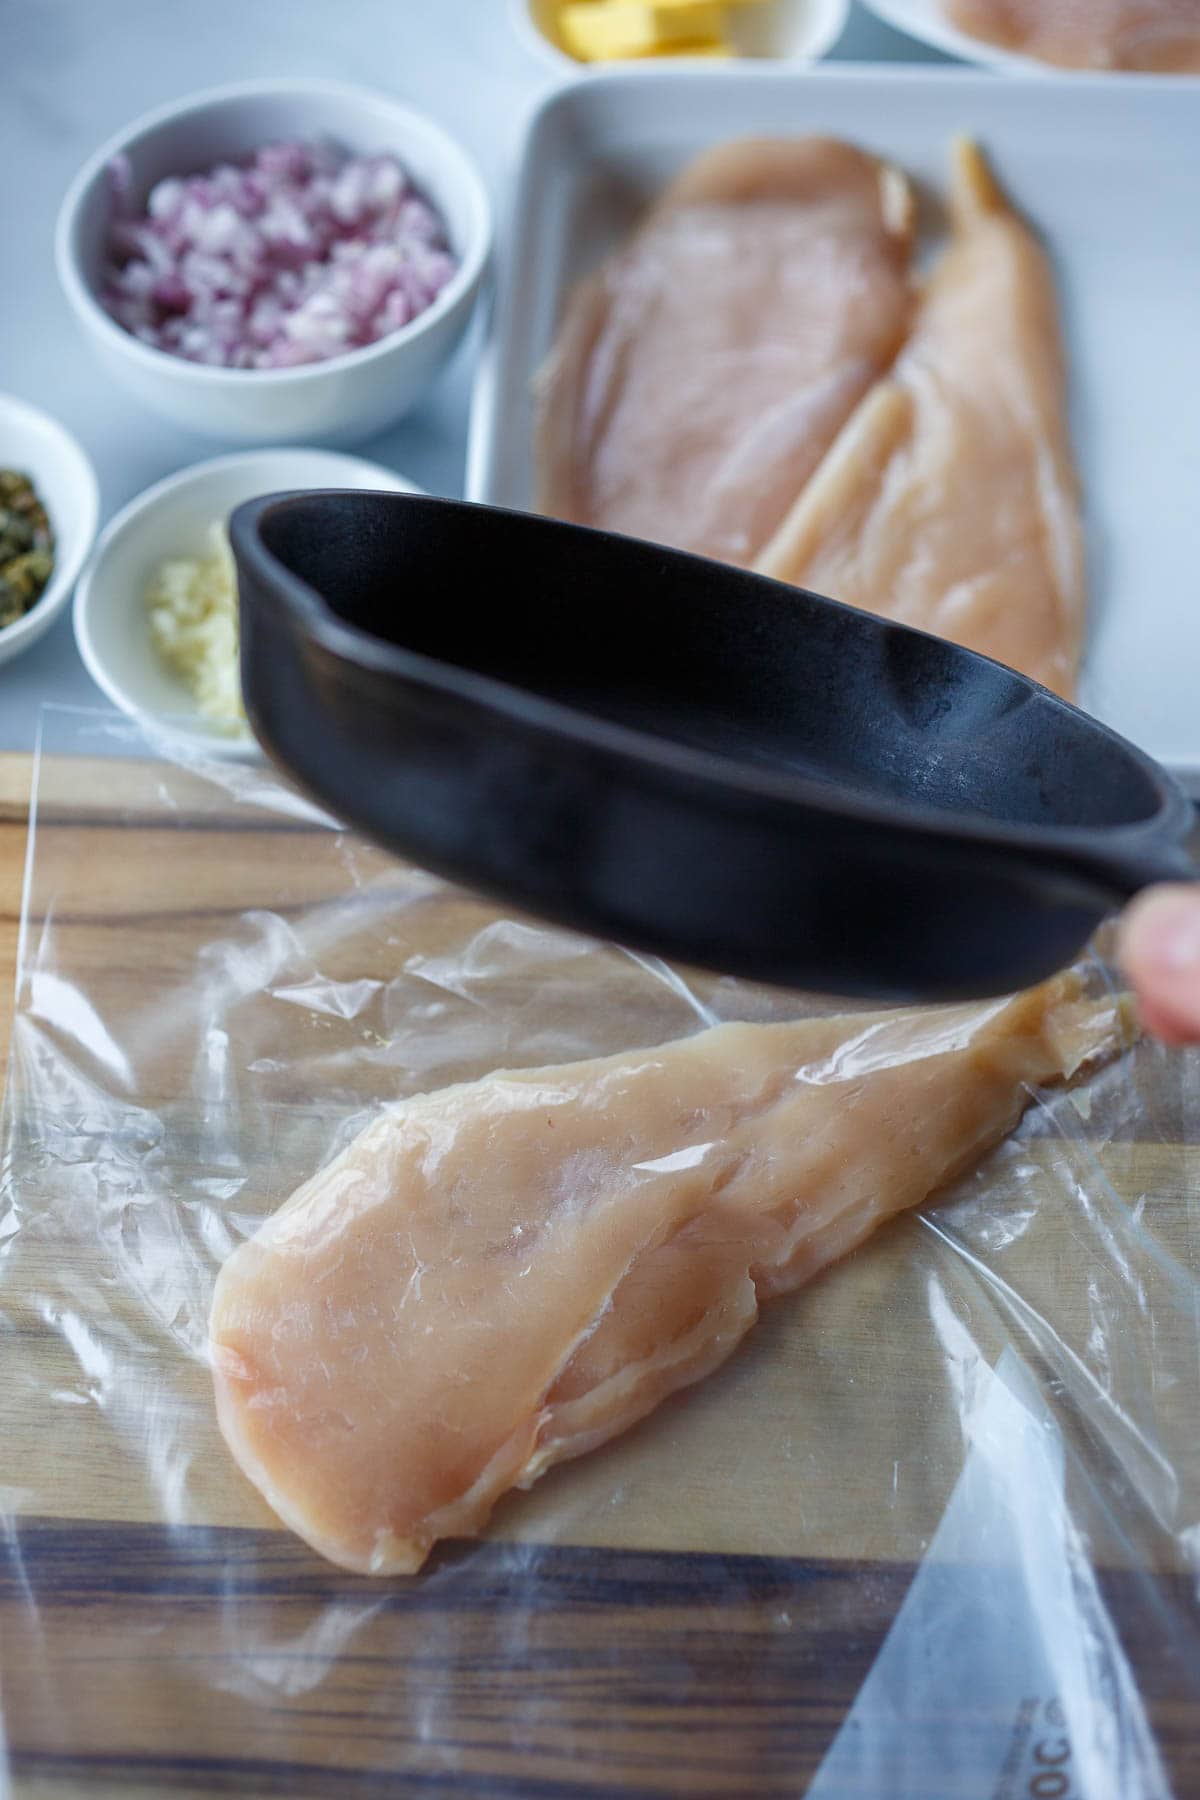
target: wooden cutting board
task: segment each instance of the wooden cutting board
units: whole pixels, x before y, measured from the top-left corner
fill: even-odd
[[[928,1316],[924,1289],[936,1272],[934,1235],[905,1220],[831,1277],[769,1312],[744,1352],[714,1378],[597,1457],[581,1459],[500,1510],[487,1544],[443,1547],[419,1579],[376,1584],[329,1569],[278,1527],[223,1453],[202,1361],[169,1348],[187,1328],[153,1290],[172,1257],[146,1237],[134,1194],[116,1213],[129,1267],[146,1275],[140,1310],[97,1277],[93,1220],[29,1249],[0,1301],[14,1337],[0,1419],[0,1482],[23,1516],[0,1550],[0,1650],[13,1794],[32,1800],[96,1794],[361,1796],[390,1793],[575,1800],[604,1795],[798,1796],[821,1761],[897,1613],[962,1461],[942,1346],[907,1326]],[[137,1099],[203,1148],[206,1119],[169,1107],[196,1078],[180,1064],[196,1034],[148,1019],[146,998],[165,992],[214,941],[256,955],[269,919],[308,937],[273,989],[297,1014],[295,1051],[330,1073],[329,1106],[264,1077],[287,1133],[240,1121],[248,1143],[262,1143],[259,1206],[269,1208],[328,1146],[350,1025],[322,1014],[304,959],[321,931],[323,971],[405,969],[404,1006],[450,1004],[438,962],[475,903],[443,890],[431,901],[417,877],[399,914],[388,881],[408,879],[364,847],[177,788],[165,810],[144,768],[66,761],[42,768],[38,876],[29,919],[45,966],[79,980],[109,1041],[60,1013],[108,1066],[153,1027],[155,1051],[137,1066]],[[1187,1612],[1190,1582],[1159,1544],[1156,1588],[1114,1552],[1101,1578],[1181,1795],[1200,1792],[1200,1699],[1161,1611]],[[1104,1144],[1105,1178],[1132,1197],[1154,1187],[1164,1240],[1185,1243],[1197,1157],[1184,1145]],[[30,773],[27,759],[0,757],[0,1045],[7,1044]],[[51,1115],[24,1142],[26,1207],[55,1209],[78,1161],[56,1150]],[[1091,1289],[1069,1242],[1052,1247],[1065,1315],[1086,1340]],[[105,1355],[157,1304],[166,1316],[162,1367]],[[221,1017],[226,1051],[246,1065],[263,1050],[234,1005]],[[991,1358],[1005,1337],[994,1319],[962,1319]],[[1023,1147],[1023,1183],[1058,1151],[1036,1137]],[[492,942],[491,991],[501,991],[512,938]],[[669,1012],[640,1020],[648,1043],[680,1026]],[[503,1046],[475,1033],[483,1067],[503,1060]],[[332,919],[350,884],[362,917]],[[438,1071],[408,1069],[409,1085],[437,1085]],[[40,1003],[52,1046],[57,999]]]

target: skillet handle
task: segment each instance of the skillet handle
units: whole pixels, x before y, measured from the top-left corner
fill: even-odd
[[[1095,855],[1078,871],[1119,904],[1128,900],[1145,888],[1162,883],[1200,882],[1200,865],[1181,845],[1161,846],[1130,854]],[[1196,897],[1200,904],[1200,887]]]

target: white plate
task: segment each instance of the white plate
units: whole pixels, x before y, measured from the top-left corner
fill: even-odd
[[[477,381],[468,454],[468,496],[518,508],[532,505],[530,379],[552,341],[568,288],[615,244],[669,175],[703,146],[747,132],[835,131],[897,161],[918,179],[944,189],[949,141],[963,128],[977,133],[1017,203],[1042,231],[1055,257],[1072,370],[1074,435],[1085,489],[1090,563],[1090,630],[1081,703],[1189,778],[1200,778],[1200,383],[1200,220],[1195,173],[1200,157],[1200,110],[1191,78],[1052,76],[1035,83],[1006,82],[974,71],[825,66],[797,74],[764,69],[607,76],[558,89],[539,105],[527,132],[487,347]]]
[[[1005,49],[958,29],[945,15],[941,0],[863,0],[864,4],[884,22],[911,37],[947,53],[1016,74],[1064,75],[1070,78],[1086,73],[1102,79],[1130,79],[1125,71],[1074,71],[1058,69],[1042,60]]]
[[[156,569],[170,557],[207,555],[209,528],[244,501],[267,492],[324,487],[420,492],[414,485],[381,465],[332,451],[300,447],[240,452],[193,465],[155,484],[128,503],[105,527],[77,586],[74,609],[75,639],[88,671],[110,700],[177,748],[234,758],[260,754],[249,729],[227,731],[201,714],[186,684],[163,663],[152,643],[144,603],[145,590]]]

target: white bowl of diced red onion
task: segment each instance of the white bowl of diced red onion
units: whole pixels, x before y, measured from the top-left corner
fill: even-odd
[[[332,81],[263,80],[215,89],[148,114],[101,147],[71,184],[58,217],[55,258],[65,294],[107,368],[151,408],[200,434],[246,442],[359,441],[385,428],[416,402],[445,364],[465,330],[489,258],[492,226],[486,189],[468,157],[439,126],[384,96]]]

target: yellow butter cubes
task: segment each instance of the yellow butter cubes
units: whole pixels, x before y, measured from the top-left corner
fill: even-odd
[[[725,35],[725,13],[728,4],[745,4],[747,0],[569,0],[557,10],[558,33],[564,49],[582,61],[604,61],[672,55],[722,56],[735,53]]]

